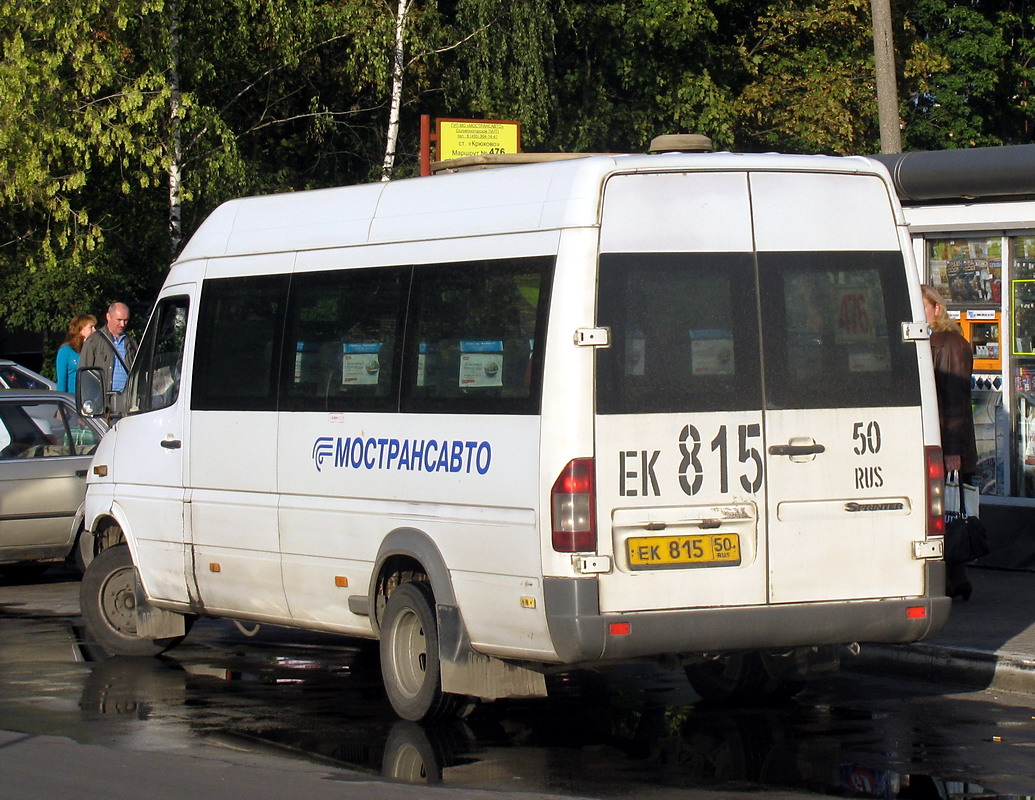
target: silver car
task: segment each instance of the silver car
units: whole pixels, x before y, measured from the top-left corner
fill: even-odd
[[[55,389],[56,385],[53,381],[13,361],[6,359],[0,359],[0,389]]]
[[[12,390],[0,391],[0,572],[8,576],[29,577],[41,573],[50,564],[77,558],[78,525],[72,525],[85,495],[86,477],[94,452],[106,429],[102,421],[83,417],[76,411],[73,395],[46,390]]]

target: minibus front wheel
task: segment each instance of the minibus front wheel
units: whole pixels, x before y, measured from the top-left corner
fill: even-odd
[[[81,612],[88,629],[95,642],[108,653],[118,656],[152,656],[160,654],[182,641],[195,617],[184,616],[184,635],[157,639],[140,637],[137,633],[135,571],[128,545],[121,544],[103,550],[90,562],[82,579],[80,589]]]
[[[417,722],[437,719],[457,714],[469,701],[465,696],[445,693],[441,690],[439,639],[432,592],[427,582],[409,582],[397,586],[388,598],[380,625],[380,651],[382,676],[387,694],[393,708],[401,718]]]

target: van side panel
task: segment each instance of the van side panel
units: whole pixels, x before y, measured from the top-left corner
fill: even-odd
[[[339,414],[298,413],[281,415],[279,474],[281,497],[279,513],[285,589],[295,622],[362,634],[371,632],[369,620],[348,614],[347,596],[366,589],[379,545],[393,529],[404,527],[423,532],[435,542],[449,567],[454,593],[473,645],[503,652],[545,651],[549,647],[542,607],[536,504],[537,472],[521,465],[535,464],[539,443],[539,422],[535,416],[510,418],[503,424],[495,417],[451,415]],[[346,577],[349,589],[335,584],[337,576]]]
[[[195,411],[191,418],[192,437],[189,452],[192,489],[190,509],[194,554],[194,575],[203,605],[209,611],[258,617],[285,625],[291,621],[281,579],[277,517],[277,414],[272,412],[243,412]]]

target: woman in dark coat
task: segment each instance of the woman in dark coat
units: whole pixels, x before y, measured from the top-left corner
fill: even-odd
[[[946,474],[953,471],[958,472],[961,483],[971,483],[977,468],[976,448],[971,397],[971,377],[973,365],[973,351],[971,345],[963,336],[959,324],[948,316],[944,300],[937,290],[925,284],[922,288],[926,317],[932,331],[930,343],[933,357],[943,454]],[[971,587],[963,564],[951,564],[947,570],[947,594],[969,599]]]

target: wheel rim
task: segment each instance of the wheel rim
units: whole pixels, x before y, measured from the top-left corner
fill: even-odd
[[[127,637],[136,637],[134,578],[132,568],[125,567],[116,570],[106,577],[99,589],[99,604],[104,620],[111,629]]]
[[[413,783],[428,781],[428,769],[425,763],[424,758],[418,748],[412,744],[405,744],[395,753],[389,766],[388,775],[395,779]]]
[[[427,640],[423,626],[417,614],[412,610],[407,608],[400,613],[397,619],[392,639],[392,648],[394,668],[397,678],[397,685],[405,696],[412,698],[420,692],[426,680],[427,670]]]

